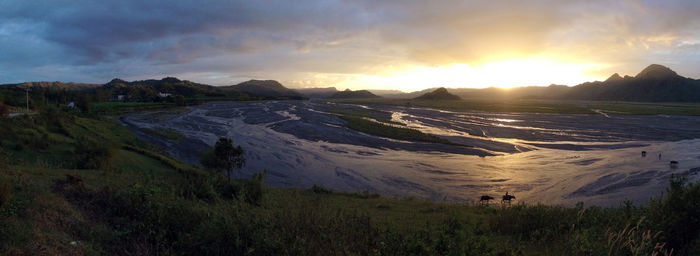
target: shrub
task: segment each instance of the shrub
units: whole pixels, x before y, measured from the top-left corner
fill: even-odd
[[[186,106],[186,104],[185,97],[182,95],[177,95],[174,97],[174,101],[177,106]]]
[[[89,96],[85,95],[80,95],[82,96],[79,96],[76,102],[76,105],[82,112],[87,113],[91,111],[92,100]]]
[[[315,184],[314,184],[311,189],[311,191],[317,194],[332,194],[333,192],[333,191],[322,186]]]
[[[700,198],[700,183],[687,184],[685,176],[680,177],[672,177],[669,186],[666,190],[666,194],[660,198],[651,200],[647,210],[653,229],[663,231],[660,235],[660,241],[664,241],[668,242],[669,247],[675,249],[678,254],[692,254],[699,251],[700,229],[700,204],[697,199]]]
[[[0,117],[7,117],[9,114],[9,108],[4,103],[0,103]]]
[[[255,205],[259,205],[262,200],[263,188],[264,181],[267,171],[262,172],[264,173],[259,173],[253,174],[251,180],[246,180],[243,187],[245,192],[242,193],[246,202]]]
[[[3,180],[4,181],[0,181],[0,207],[1,207],[9,202],[11,198],[12,194],[12,189],[11,185],[7,182]]]
[[[77,162],[77,167],[81,169],[99,169],[111,166],[114,155],[114,150],[105,143],[100,143],[88,138],[78,138],[76,145],[75,154]]]

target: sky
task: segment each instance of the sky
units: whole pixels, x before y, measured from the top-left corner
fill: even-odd
[[[252,79],[274,79],[291,88],[330,87],[357,89],[387,89],[412,91],[439,86],[476,88],[558,84],[573,85],[586,81],[603,80],[614,73],[633,76],[650,64],[662,64],[687,77],[700,78],[700,1],[639,1],[629,0],[607,1],[389,1],[362,0],[308,1],[134,1],[128,0],[24,1],[6,0],[0,2],[0,84],[30,81],[51,81],[105,83],[116,77],[128,80],[157,79],[168,76],[214,85],[229,85]]]

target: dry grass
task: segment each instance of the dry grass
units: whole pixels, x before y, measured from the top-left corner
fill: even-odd
[[[609,228],[606,232],[607,238],[608,236],[609,255],[619,255],[622,250],[633,255],[645,255],[649,254],[654,255],[664,255],[668,256],[673,254],[673,249],[666,248],[666,243],[655,242],[662,232],[652,232],[652,230],[643,230],[639,228],[645,219],[645,217],[641,217],[635,226],[627,225],[622,230],[614,230]]]

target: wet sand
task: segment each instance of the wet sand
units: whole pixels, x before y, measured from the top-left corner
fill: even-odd
[[[229,137],[246,150],[247,166],[235,175],[246,178],[254,173],[268,170],[267,183],[274,186],[309,187],[314,184],[342,191],[369,191],[392,197],[412,197],[442,201],[473,202],[485,193],[498,198],[507,191],[517,197],[516,202],[574,205],[579,202],[604,206],[620,205],[625,198],[640,203],[661,192],[667,185],[671,174],[687,173],[689,180],[697,182],[700,159],[700,117],[676,116],[567,115],[519,113],[490,113],[382,106],[357,106],[304,101],[253,102],[215,102],[193,107],[189,113],[153,118],[153,114],[132,114],[119,119],[140,137],[168,148],[171,155],[191,163],[197,163],[200,152],[213,145],[220,136]],[[330,106],[348,108],[374,108],[392,113],[392,121],[472,147],[464,147],[442,144],[393,140],[360,133],[346,128],[343,120],[327,113]],[[138,127],[171,127],[185,134],[188,139],[175,143],[138,132]],[[680,161],[677,168],[670,168],[669,160]],[[648,157],[641,157],[641,150],[649,152]]]

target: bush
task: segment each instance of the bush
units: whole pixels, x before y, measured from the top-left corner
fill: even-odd
[[[7,182],[3,180],[4,181],[0,181],[0,207],[1,207],[9,202],[11,198],[12,194],[12,189],[11,185]]]
[[[24,129],[19,131],[16,135],[19,140],[15,148],[16,151],[21,151],[24,145],[31,147],[33,149],[37,149],[42,150],[47,149],[50,143],[50,140],[47,133],[41,131],[28,129]]]
[[[76,105],[82,112],[87,113],[91,111],[92,100],[89,96],[85,95],[80,95],[77,100],[76,103]]]
[[[333,191],[322,186],[315,184],[314,184],[311,189],[311,191],[317,194],[332,194],[333,192]]]
[[[651,200],[647,209],[647,213],[653,229],[662,231],[660,237],[660,241],[667,241],[669,248],[674,248],[677,253],[681,255],[687,254],[690,255],[700,252],[700,214],[700,203],[698,200],[700,197],[700,183],[696,183],[688,184],[685,177],[672,177],[669,186],[666,190],[666,194],[660,198]]]
[[[0,117],[7,117],[9,114],[9,108],[4,103],[0,103]]]
[[[174,97],[174,101],[177,106],[186,106],[186,104],[185,97],[182,95],[177,95]]]
[[[263,188],[264,181],[267,171],[262,172],[264,173],[259,173],[253,174],[251,180],[246,180],[243,186],[244,190],[243,194],[245,198],[244,198],[246,202],[255,205],[259,205],[262,200]]]
[[[85,138],[78,138],[76,145],[75,154],[77,162],[77,167],[81,169],[97,169],[106,168],[112,165],[112,161],[114,156],[114,150],[105,143],[99,143],[91,139]]]

